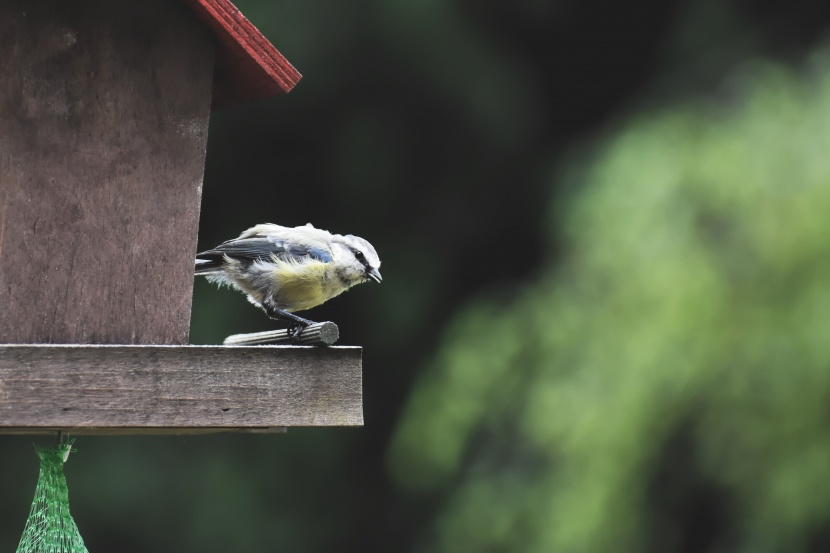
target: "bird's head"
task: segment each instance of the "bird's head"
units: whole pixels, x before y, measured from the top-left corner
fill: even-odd
[[[380,283],[382,279],[379,269],[381,262],[375,249],[369,242],[362,238],[351,235],[335,235],[332,244],[332,251],[338,274],[342,280],[350,286],[371,280]]]

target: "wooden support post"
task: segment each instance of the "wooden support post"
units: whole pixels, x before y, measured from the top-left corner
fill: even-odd
[[[298,341],[294,341],[289,335],[288,330],[283,329],[253,333],[230,335],[224,341],[224,345],[262,345],[266,344],[283,345],[305,345],[332,346],[339,338],[339,329],[334,322],[323,322],[311,325],[303,329]]]

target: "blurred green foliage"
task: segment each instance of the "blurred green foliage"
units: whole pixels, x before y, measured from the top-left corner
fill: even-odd
[[[634,117],[621,126],[588,164],[551,177],[569,184],[570,196],[553,204],[550,233],[562,256],[513,297],[491,294],[474,302],[456,316],[438,354],[415,388],[387,460],[398,482],[412,493],[439,490],[447,494],[432,531],[423,537],[422,552],[510,551],[535,552],[705,551],[788,552],[818,550],[830,517],[830,128],[830,57],[818,55],[803,76],[772,65],[746,64],[727,83],[728,97]]]

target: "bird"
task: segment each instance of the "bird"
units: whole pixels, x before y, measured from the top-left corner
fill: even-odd
[[[381,282],[380,260],[374,247],[365,239],[352,235],[335,234],[316,228],[310,223],[303,226],[289,227],[264,222],[245,230],[239,237],[226,241],[212,249],[196,254],[195,275],[206,276],[211,282],[232,287],[246,294],[250,302],[261,309],[273,320],[289,320],[289,336],[296,341],[305,327],[316,323],[294,314],[317,306],[357,285],[368,281]]]

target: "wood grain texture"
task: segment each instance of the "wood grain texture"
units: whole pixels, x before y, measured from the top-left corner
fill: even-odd
[[[5,0],[0,5],[0,238],[0,343],[149,343],[182,344],[187,342],[193,281],[192,262],[195,252],[211,96],[214,48],[210,34],[183,4],[166,0],[143,0],[139,2],[40,0]]]
[[[0,433],[60,429],[73,433],[193,432],[226,429],[268,429],[292,426],[351,426],[363,424],[362,410],[361,347],[254,346],[250,347],[180,346],[1,345],[0,350]]]
[[[287,427],[277,427],[225,428],[208,427],[204,428],[162,428],[120,427],[116,429],[107,428],[82,427],[84,428],[73,428],[69,437],[94,435],[92,436],[109,435],[197,435],[231,433],[260,434],[283,434],[287,432]],[[18,427],[0,427],[0,434],[11,435],[54,435],[64,429],[41,427],[34,428]]]
[[[243,14],[228,0],[183,0],[199,19],[210,28],[217,40],[216,65],[214,76],[213,108],[221,108],[244,101],[262,98],[289,91],[301,80],[301,75]]]

